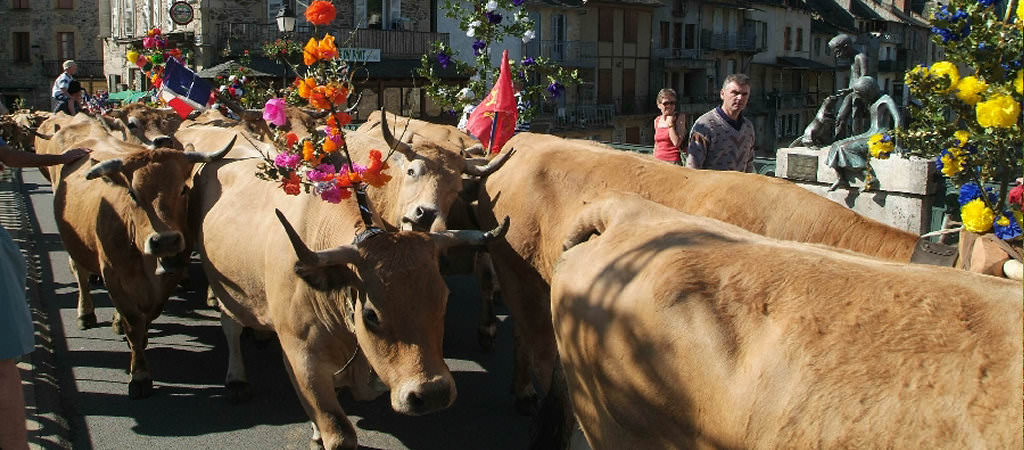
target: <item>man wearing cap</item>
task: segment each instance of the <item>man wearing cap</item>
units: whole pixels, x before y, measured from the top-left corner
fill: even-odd
[[[52,111],[57,112],[58,106],[66,102],[70,99],[70,94],[68,90],[77,70],[77,64],[72,60],[67,60],[62,63],[64,71],[58,76],[53,85],[51,94],[52,100]]]

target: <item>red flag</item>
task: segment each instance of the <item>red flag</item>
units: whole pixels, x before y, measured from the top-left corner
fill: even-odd
[[[503,53],[499,77],[490,92],[472,112],[466,125],[467,131],[479,139],[485,148],[489,148],[491,153],[499,153],[502,147],[513,135],[518,117],[517,103],[515,99],[508,60],[508,52],[506,49]]]

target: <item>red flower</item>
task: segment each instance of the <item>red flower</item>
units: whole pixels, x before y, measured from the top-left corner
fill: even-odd
[[[1022,205],[1022,194],[1024,194],[1024,185],[1019,184],[1009,191],[1008,195],[1007,200],[1010,204],[1015,205],[1019,207]]]
[[[286,134],[286,146],[290,148],[296,144],[298,140],[298,138],[296,134],[292,132],[290,132]]]
[[[300,179],[295,172],[291,172],[288,178],[282,181],[282,185],[281,186],[286,194],[291,195],[297,195],[301,192],[300,183]]]
[[[336,8],[330,1],[316,0],[309,5],[306,10],[306,18],[309,23],[319,26],[328,24],[334,20],[336,16]]]

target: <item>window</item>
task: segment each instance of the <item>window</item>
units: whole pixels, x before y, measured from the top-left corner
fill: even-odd
[[[814,39],[814,56],[820,56],[821,54],[822,44],[822,40],[819,36]]]
[[[622,84],[623,112],[628,113],[632,113],[637,111],[638,107],[635,91],[636,79],[635,69],[622,69]]]
[[[73,9],[74,5],[73,4],[73,0],[57,0],[57,8],[60,9]]]
[[[791,48],[791,27],[786,26],[788,27],[785,27],[784,36],[784,50],[789,51]]]
[[[13,50],[14,62],[22,63],[26,63],[30,62],[30,37],[28,32],[13,32]]]
[[[684,48],[689,49],[695,49],[696,43],[696,24],[685,24],[685,35]]]
[[[57,47],[58,60],[74,59],[75,55],[75,50],[74,33],[68,32],[57,32],[57,41],[58,49]]]
[[[797,30],[796,36],[797,34],[796,43],[796,51],[801,52],[799,51],[803,51],[803,29],[801,28],[797,28],[796,32]]]
[[[623,43],[637,43],[637,31],[638,13],[634,10],[625,10],[624,13],[623,36]]]
[[[659,37],[659,48],[670,48],[669,41],[670,43],[670,23],[666,21],[661,21],[659,29],[660,30]]]
[[[605,8],[599,9],[599,30],[598,32],[599,42],[613,42],[613,10]]]
[[[12,5],[12,9],[28,9],[29,7],[29,0],[13,0]]]
[[[685,0],[674,0],[672,4],[672,15],[678,17],[685,16],[686,12],[686,7]]]
[[[612,69],[599,69],[598,78],[598,102],[605,104],[612,103]]]

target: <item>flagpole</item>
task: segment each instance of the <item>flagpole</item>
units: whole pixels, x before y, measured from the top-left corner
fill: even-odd
[[[492,122],[490,133],[490,137],[488,146],[488,150],[487,154],[490,155],[493,151],[494,138],[496,133],[496,127],[498,119],[501,113],[497,111],[494,111],[494,118]]]

